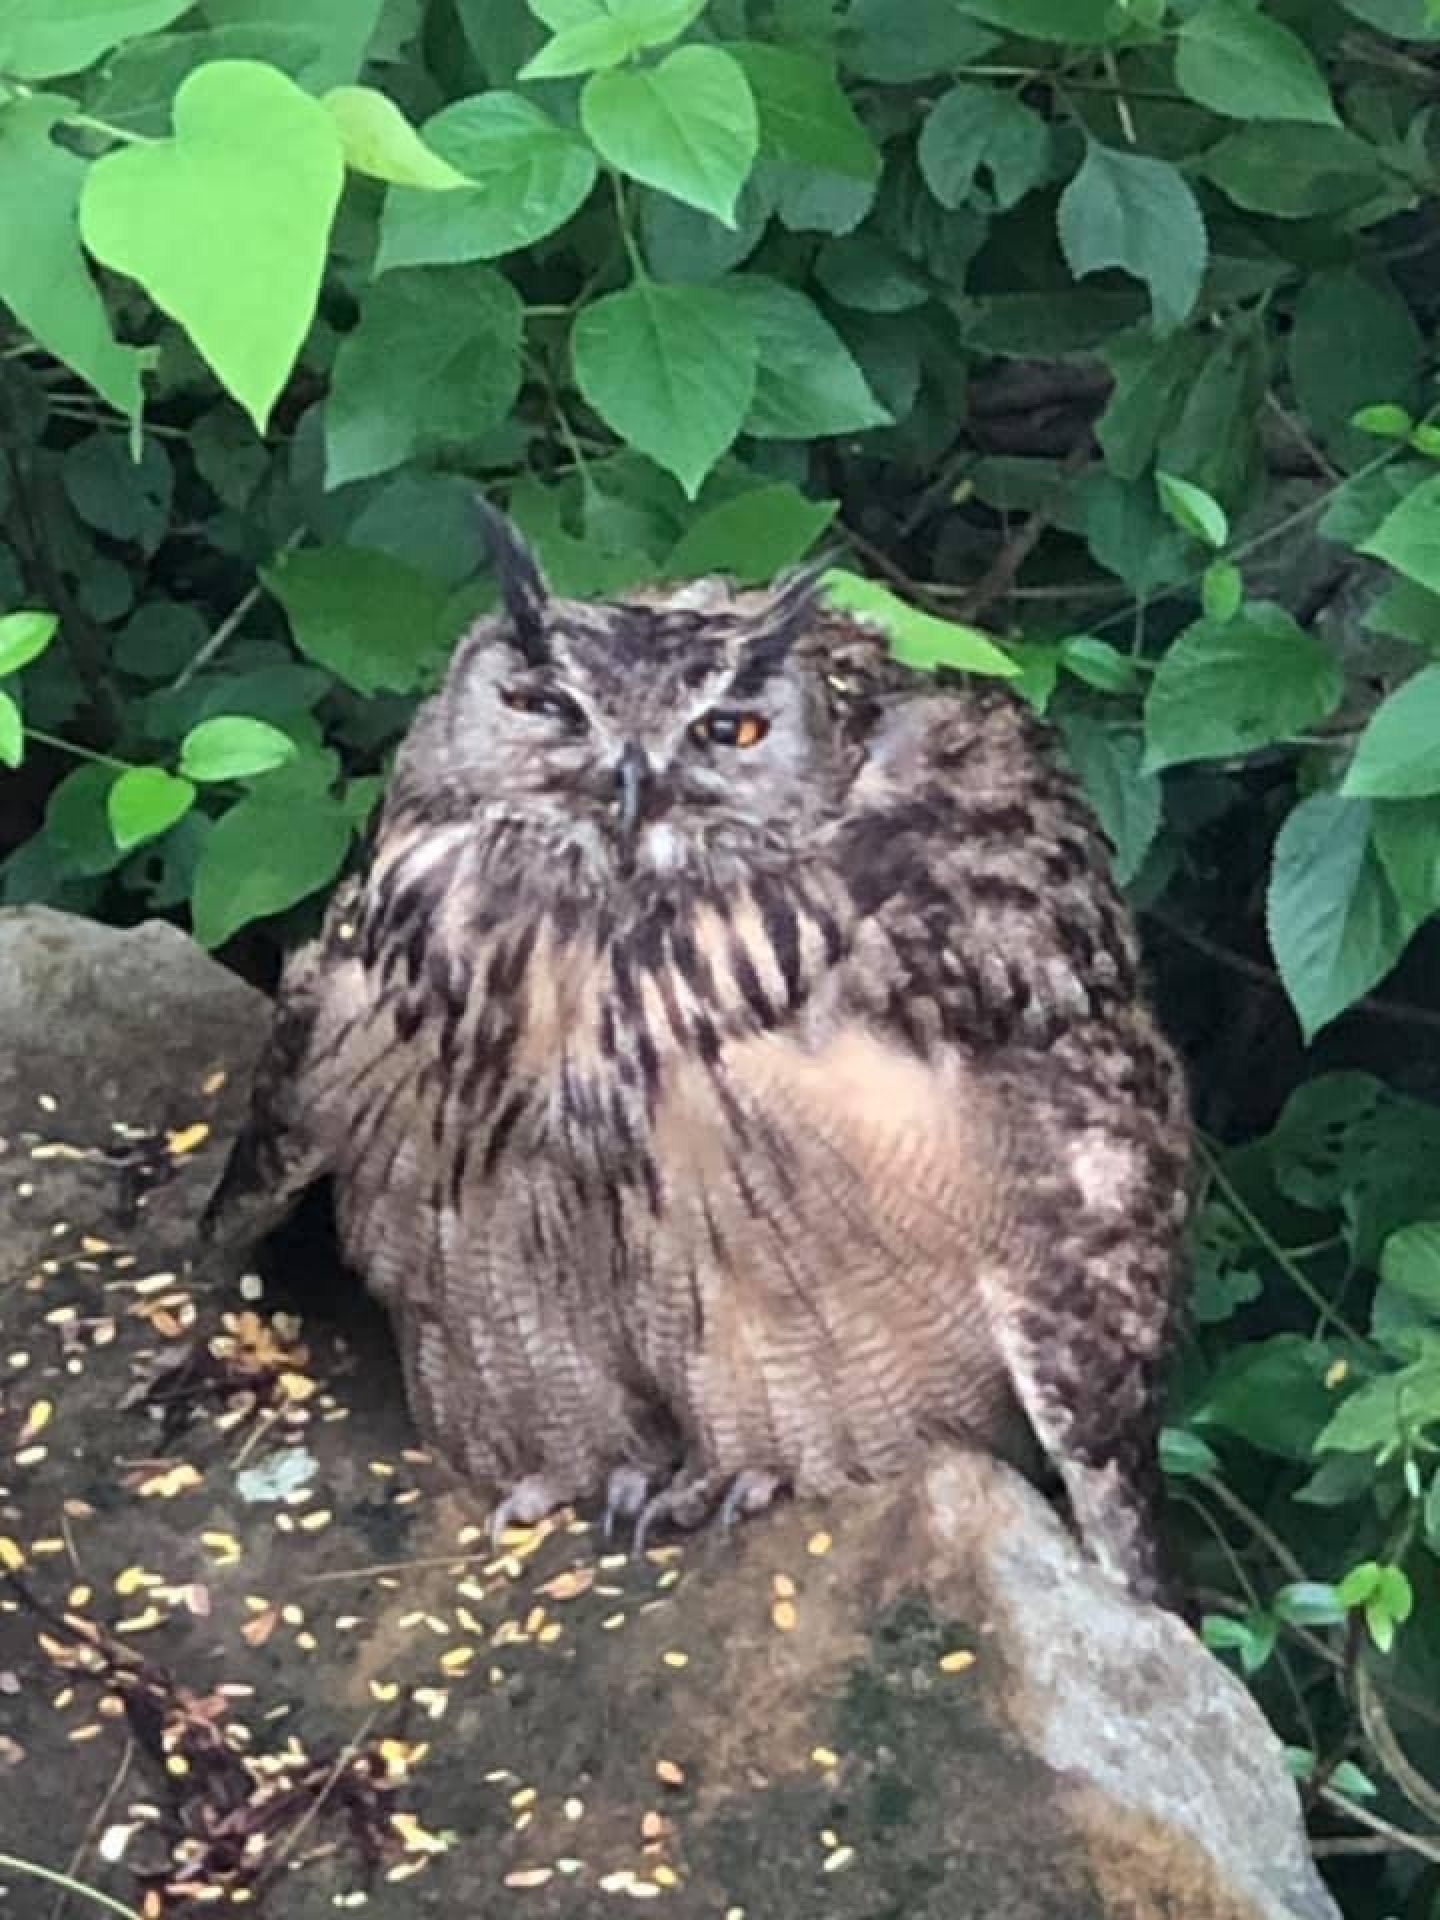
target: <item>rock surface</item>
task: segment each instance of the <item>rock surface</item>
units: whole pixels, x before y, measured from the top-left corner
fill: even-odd
[[[317,1292],[311,1253],[294,1241],[266,1283],[188,1266],[190,1227],[214,1179],[263,1030],[264,1002],[166,927],[116,932],[30,910],[0,916],[0,1530],[24,1565],[0,1590],[0,1850],[78,1877],[148,1916],[202,1913],[217,1890],[240,1888],[276,1920],[525,1912],[587,1919],[641,1899],[678,1916],[814,1920],[1319,1920],[1336,1912],[1312,1869],[1280,1749],[1245,1692],[1173,1618],[1131,1604],[1085,1562],[1039,1495],[993,1462],[939,1454],[925,1476],[822,1508],[786,1506],[737,1532],[659,1547],[637,1563],[605,1554],[584,1517],[486,1546],[483,1502],[449,1484],[413,1443],[384,1334],[352,1286]],[[0,1870],[0,1916],[49,1914],[55,1893],[15,1870]]]

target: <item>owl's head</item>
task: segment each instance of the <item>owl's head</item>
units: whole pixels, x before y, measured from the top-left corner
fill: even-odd
[[[635,875],[712,871],[717,863],[803,847],[831,788],[827,733],[812,676],[792,662],[792,648],[814,615],[813,578],[796,577],[767,595],[676,594],[630,601],[582,602],[550,595],[532,558],[508,521],[486,512],[503,608],[467,635],[452,663],[441,700],[444,769],[489,815],[533,826],[548,844],[578,849],[588,864]]]

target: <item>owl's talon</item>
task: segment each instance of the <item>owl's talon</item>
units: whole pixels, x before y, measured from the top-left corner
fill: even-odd
[[[720,1524],[727,1531],[739,1517],[759,1513],[768,1506],[783,1483],[781,1477],[761,1470],[747,1469],[733,1476],[713,1473],[675,1481],[648,1500],[641,1509],[636,1522],[632,1552],[637,1559],[645,1553],[649,1534],[656,1522],[663,1520],[687,1532],[697,1529],[716,1512],[716,1501],[723,1487],[725,1493],[717,1511]]]
[[[536,1525],[571,1497],[565,1489],[543,1474],[533,1474],[521,1479],[497,1505],[490,1519],[490,1543],[493,1552],[500,1552],[502,1535],[511,1527],[528,1527]]]
[[[761,1470],[747,1469],[736,1475],[726,1494],[718,1515],[720,1527],[728,1532],[740,1519],[761,1513],[769,1507],[784,1483],[781,1477]]]
[[[627,1466],[612,1470],[606,1483],[606,1501],[602,1523],[602,1539],[608,1545],[613,1538],[618,1520],[639,1520],[644,1510],[653,1476],[644,1469]]]

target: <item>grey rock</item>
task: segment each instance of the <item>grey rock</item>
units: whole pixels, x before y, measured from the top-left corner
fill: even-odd
[[[35,1553],[22,1576],[32,1600],[51,1609],[42,1644],[28,1602],[0,1586],[1,1843],[6,1851],[63,1869],[139,1907],[138,1869],[161,1871],[177,1831],[206,1831],[205,1769],[177,1781],[138,1740],[112,1822],[134,1801],[160,1809],[169,1839],[142,1818],[120,1863],[101,1862],[89,1824],[121,1765],[126,1724],[95,1712],[102,1685],[55,1663],[56,1618],[78,1576],[92,1592],[82,1613],[141,1648],[153,1671],[197,1701],[228,1683],[247,1752],[308,1757],[327,1794],[292,1846],[280,1834],[271,1911],[292,1920],[333,1916],[336,1897],[366,1888],[375,1920],[512,1911],[561,1920],[621,1912],[636,1896],[683,1920],[1024,1920],[1332,1920],[1336,1912],[1313,1869],[1279,1744],[1244,1689],[1175,1618],[1136,1605],[1087,1563],[1043,1498],[1003,1465],[941,1452],[926,1475],[663,1547],[639,1562],[605,1559],[583,1519],[523,1539],[498,1559],[484,1545],[485,1498],[447,1481],[414,1447],[391,1354],[357,1288],[322,1310],[300,1272],[283,1300],[193,1261],[193,1227],[239,1115],[265,1021],[266,1003],[165,926],[113,932],[45,911],[0,914],[0,1351],[26,1354],[0,1399],[0,1532],[24,1544],[67,1533],[65,1553]],[[211,1403],[168,1437],[133,1391],[196,1344],[203,1351],[239,1309],[256,1314],[317,1389],[237,1428]],[[383,1797],[444,1849],[366,1867],[341,1804],[344,1754],[386,1737],[430,1746]],[[154,1131],[161,1176],[132,1208],[103,1149],[122,1127]],[[302,1446],[316,1469],[290,1500],[246,1501],[245,1488]],[[15,1462],[13,1434],[39,1399],[54,1404],[39,1460]],[[37,1913],[38,1882],[0,1872],[0,1918]],[[171,1499],[140,1491],[151,1473],[182,1462],[198,1477]],[[138,1564],[165,1584],[120,1596],[115,1579]],[[212,1127],[195,1152],[170,1153],[166,1132]]]

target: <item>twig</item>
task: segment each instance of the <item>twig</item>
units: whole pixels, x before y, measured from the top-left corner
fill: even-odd
[[[0,1852],[0,1868],[30,1876],[88,1900],[124,1920],[142,1920],[141,1916],[132,1906],[125,1905],[99,1890],[75,1880],[69,1875],[8,1853]]]
[[[295,1824],[268,1855],[262,1885],[267,1885],[277,1878],[286,1861],[304,1834],[317,1818],[345,1769],[356,1756],[378,1717],[379,1708],[369,1712],[357,1733],[348,1741],[337,1756],[318,1792]]]
[[[123,1785],[134,1755],[134,1741],[127,1737],[119,1765],[89,1821],[79,1843],[71,1857],[66,1871],[69,1876],[76,1875],[82,1863],[84,1856],[103,1824],[115,1799]],[[72,1888],[63,1888],[58,1895],[51,1912],[50,1920],[61,1920]]]
[[[1317,1796],[1320,1801],[1393,1843],[1396,1847],[1440,1863],[1440,1839],[1412,1833],[1399,1827],[1330,1787],[1323,1787]]]
[[[1266,985],[1278,994],[1284,996],[1284,988],[1276,969],[1236,952],[1170,914],[1153,907],[1142,909],[1146,916],[1195,951],[1242,976]],[[1440,1011],[1375,995],[1367,995],[1347,1006],[1344,1017],[1360,1014],[1440,1031]]]
[[[975,621],[990,605],[1008,592],[1028,557],[1052,523],[1053,513],[1049,507],[1039,506],[1030,513],[1014,535],[1007,539],[981,578],[961,601],[959,611],[962,618]],[[1062,463],[1056,483],[1057,491],[1088,462],[1091,452],[1091,438],[1087,427],[1073,446]]]
[[[1414,1806],[1431,1820],[1440,1825],[1440,1791],[1413,1766],[1395,1734],[1373,1678],[1363,1660],[1356,1663],[1353,1676],[1353,1692],[1362,1730],[1378,1761],[1394,1784]],[[1436,1836],[1432,1858],[1440,1859],[1440,1836]]]
[[[169,691],[173,692],[181,689],[219,653],[266,592],[264,584],[257,580],[247,591],[171,683]],[[304,528],[295,528],[285,539],[277,551],[277,558],[292,550],[304,536]]]

